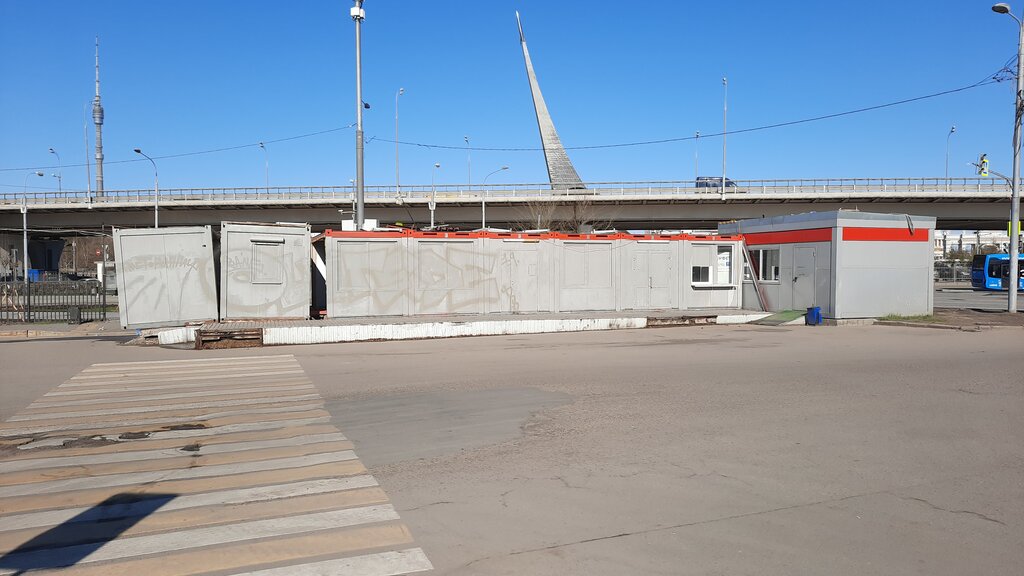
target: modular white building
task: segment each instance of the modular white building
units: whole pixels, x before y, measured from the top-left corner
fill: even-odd
[[[871,318],[889,315],[925,315],[933,312],[933,247],[936,218],[901,214],[883,214],[844,210],[738,221],[720,224],[720,234],[742,235],[749,250],[753,270],[747,270],[744,276],[744,300],[756,303],[755,279],[769,311],[820,307],[823,317],[839,319]]]

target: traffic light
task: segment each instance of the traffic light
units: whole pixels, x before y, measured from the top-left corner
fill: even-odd
[[[987,158],[987,154],[982,154],[979,158],[977,165],[978,170],[978,174],[984,177],[989,176],[989,172],[988,165],[989,167],[989,162]]]

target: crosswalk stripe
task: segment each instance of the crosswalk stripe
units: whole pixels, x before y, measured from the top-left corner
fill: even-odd
[[[339,442],[347,440],[341,433],[326,433],[299,437],[209,445],[197,444],[195,452],[183,451],[179,441],[176,449],[162,449],[127,451],[103,454],[95,454],[76,456],[54,456],[46,458],[25,459],[0,462],[0,473],[9,473],[30,470],[46,469],[70,466],[93,466],[104,464],[173,458],[184,456],[204,455],[238,452],[244,452],[277,447],[293,447],[324,442]]]
[[[0,486],[0,498],[33,494],[42,494],[102,487],[124,486],[170,479],[186,479],[228,475],[293,468],[352,460],[356,458],[351,449],[333,452],[313,454],[299,457],[292,457],[173,470],[169,472],[161,470],[53,480],[12,486]]]
[[[280,484],[233,489],[202,493],[180,495],[161,507],[161,512],[217,505],[227,506],[280,499],[286,499],[297,496],[330,493],[377,486],[376,480],[369,474],[349,477],[320,479]],[[74,520],[79,523],[108,521],[114,519],[141,515],[147,508],[142,500],[123,503],[101,506],[77,507],[10,515],[0,517],[0,530],[18,530],[56,525]]]
[[[307,466],[293,469],[278,469],[259,472],[204,478],[193,478],[181,480],[164,479],[145,486],[145,493],[170,493],[179,494],[207,492],[226,489],[268,485],[292,481],[354,476],[366,473],[366,468],[357,460]],[[36,494],[0,500],[0,515],[78,506],[91,505],[126,493],[124,486],[106,486],[97,488],[50,494]]]
[[[204,400],[197,402],[189,402],[185,403],[122,407],[96,410],[81,410],[76,407],[72,407],[67,411],[45,408],[46,412],[34,412],[9,418],[8,421],[17,422],[44,420],[56,418],[66,419],[97,416],[119,415],[182,410],[196,408],[206,408],[236,406],[241,406],[279,402],[292,402],[303,401],[320,398],[319,394],[313,393],[304,394],[280,394],[275,396],[213,401]]]
[[[248,502],[243,506],[225,506],[194,508],[172,511],[165,510],[161,505],[157,513],[134,517],[126,517],[105,519],[102,523],[76,523],[67,527],[59,533],[48,532],[44,527],[0,532],[0,549],[14,549],[23,543],[31,541],[33,548],[63,547],[93,542],[104,535],[115,533],[119,539],[143,535],[235,523],[257,519],[279,518],[286,519],[291,516],[339,509],[387,504],[387,497],[379,487],[369,487],[337,493],[300,495],[285,499],[276,499],[257,502]]]
[[[295,360],[294,355],[288,354],[281,355],[264,355],[249,357],[233,357],[163,360],[139,361],[104,363],[94,363],[82,372],[100,371],[122,367],[137,367],[141,368],[171,365],[189,365],[198,364],[202,365],[214,363],[228,364],[233,363],[249,363],[265,361],[276,361],[280,359],[286,359]]]
[[[416,548],[404,550],[384,552],[298,565],[292,565],[237,574],[233,576],[322,576],[328,574],[360,574],[370,576],[396,576],[429,570],[433,567],[421,549]]]
[[[361,576],[409,573],[432,569],[424,553],[417,547],[382,489],[353,452],[353,445],[331,422],[323,398],[292,354],[267,357],[194,358],[94,365],[61,384],[0,425],[0,576],[26,572],[90,575],[207,576],[247,573],[272,576],[346,573]]]
[[[264,414],[285,413],[289,415],[315,411],[325,413],[321,410],[316,410],[323,404],[317,403],[270,408],[266,408],[247,410],[226,410],[210,413],[205,413],[201,411],[188,412],[170,417],[148,418],[137,420],[122,420],[117,418],[111,419],[118,425],[113,428],[97,428],[103,424],[94,420],[72,424],[62,425],[58,423],[51,424],[14,427],[7,428],[5,424],[0,424],[0,437],[7,437],[24,436],[46,432],[63,431],[79,431],[90,430],[99,433],[105,430],[129,430],[141,426],[154,426],[162,424],[175,424],[200,420],[206,422],[218,419],[228,420],[233,416],[257,414]],[[250,417],[244,421],[253,421]]]
[[[271,370],[249,373],[233,373],[219,374],[215,376],[207,375],[195,375],[175,376],[173,381],[190,381],[201,380],[210,381],[214,380],[219,381],[225,379],[249,378],[255,375],[267,376],[272,375],[292,376],[302,374],[301,369],[296,368]],[[155,375],[146,377],[123,378],[115,380],[120,383],[129,383],[133,384],[167,382],[167,375]],[[112,382],[109,378],[96,382],[68,382],[62,387],[85,389],[108,385]]]
[[[55,407],[102,405],[131,405],[162,400],[171,400],[189,398],[203,398],[213,401],[218,399],[235,397],[239,394],[244,394],[247,398],[277,395],[279,392],[294,391],[316,391],[316,387],[311,384],[285,386],[274,386],[262,388],[240,388],[229,392],[222,389],[173,393],[136,395],[132,394],[120,394],[113,399],[108,395],[104,398],[81,399],[71,400],[61,399],[57,401],[37,401],[30,404],[26,411],[33,411]]]
[[[42,399],[67,397],[86,398],[95,397],[100,398],[106,395],[145,391],[186,391],[197,388],[202,389],[209,389],[212,385],[222,390],[232,390],[236,388],[278,386],[296,384],[308,385],[312,383],[305,376],[283,377],[270,377],[254,376],[250,379],[230,385],[226,385],[214,379],[209,381],[167,382],[145,385],[132,385],[112,383],[110,388],[102,388],[78,390],[58,388],[43,395]]]
[[[238,542],[253,539],[290,535],[311,531],[322,530],[399,519],[392,505],[377,505],[356,508],[245,522],[222,526],[192,529],[160,534],[111,540],[95,551],[88,545],[79,545],[18,553],[11,553],[4,556],[4,563],[0,567],[0,575],[17,574],[20,570],[12,567],[47,565],[70,565],[76,562],[61,561],[68,558],[77,559],[77,563],[90,563],[174,551],[196,547]],[[83,558],[79,559],[87,546],[90,552]]]
[[[23,485],[45,485],[49,482],[68,480],[79,478],[100,479],[126,474],[171,470],[208,468],[233,464],[248,464],[291,457],[306,456],[317,456],[330,453],[351,452],[352,444],[346,441],[342,441],[239,451],[205,455],[201,454],[190,455],[186,452],[180,452],[174,457],[110,463],[103,465],[81,465],[10,472],[0,476],[0,495],[4,486]]]
[[[410,545],[412,538],[406,527],[398,522],[388,524],[331,530],[254,542],[245,542],[201,549],[195,549],[141,558],[72,566],[59,571],[60,576],[184,576],[195,576],[255,569],[269,564],[292,563],[311,558],[349,554],[372,548],[385,548]]]
[[[234,427],[205,428],[200,430],[188,430],[180,432],[207,432],[208,434],[199,437],[198,443],[204,446],[214,446],[220,444],[239,442],[256,442],[268,440],[293,438],[323,434],[335,434],[338,429],[328,424],[307,423],[283,426],[273,422],[265,423],[260,422],[248,426],[256,429],[238,431],[229,429]],[[165,437],[155,433],[143,438],[124,438],[104,436],[102,440],[92,445],[75,447],[65,446],[58,449],[61,456],[103,455],[121,452],[169,449],[178,449],[183,446],[182,437]],[[53,455],[54,451],[46,448],[34,448],[31,443],[18,446],[18,453],[6,456],[6,461],[11,462],[57,457]]]

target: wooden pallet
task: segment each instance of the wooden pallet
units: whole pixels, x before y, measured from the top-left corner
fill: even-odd
[[[208,349],[242,348],[251,347],[263,347],[263,328],[249,328],[247,329],[197,329],[195,333],[195,350]]]

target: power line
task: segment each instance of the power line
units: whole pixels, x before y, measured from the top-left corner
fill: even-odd
[[[973,84],[929,94],[861,108],[801,119],[724,132],[701,134],[701,138],[748,133],[797,125],[836,118],[883,109],[944,96],[1000,82],[1006,79],[999,75],[1007,69],[1005,65],[998,71]],[[596,145],[568,146],[566,150],[588,150],[633,147],[692,141],[696,136],[680,137]],[[156,159],[170,159],[229,151],[260,146],[259,142],[199,151],[174,154],[152,157]],[[299,135],[272,140],[263,140],[264,144],[283,142],[311,137],[352,128],[355,124]],[[397,140],[397,144],[432,149],[465,151],[467,146],[435,144]],[[543,147],[468,147],[472,151],[529,152],[543,151]],[[0,168],[0,172],[52,169],[57,166],[38,166],[34,167]],[[117,164],[143,161],[140,159],[108,161],[107,164]],[[395,144],[395,140],[374,137],[369,140]],[[64,168],[85,166],[85,164],[63,165]]]
[[[206,150],[157,156],[153,156],[153,160],[177,158],[208,154],[235,150],[260,146],[258,142]],[[316,136],[352,128],[356,124],[350,124],[346,126],[328,129],[310,133],[270,140],[262,140],[263,144],[268,144],[284,142]],[[5,168],[0,168],[0,172],[25,170],[26,171],[36,170],[55,169],[59,166],[39,166],[37,167]],[[127,159],[123,160],[105,161],[105,164],[117,164],[147,161],[143,159]],[[62,168],[83,167],[84,163],[78,164],[64,164]]]
[[[986,79],[970,85],[925,95],[867,107],[813,117],[724,132],[701,134],[700,138],[705,138],[754,132],[802,124],[835,118],[882,109],[952,94],[987,85],[998,83],[1003,80],[988,75]],[[566,146],[565,150],[587,150],[632,147],[689,141],[694,140],[695,136],[680,137],[641,141],[598,145],[576,146]],[[399,141],[398,144],[436,149],[465,150],[464,146],[430,144],[404,141]],[[473,147],[472,150],[513,152],[526,151],[542,151],[544,148],[505,148]],[[393,143],[396,141],[379,138],[380,141]]]

